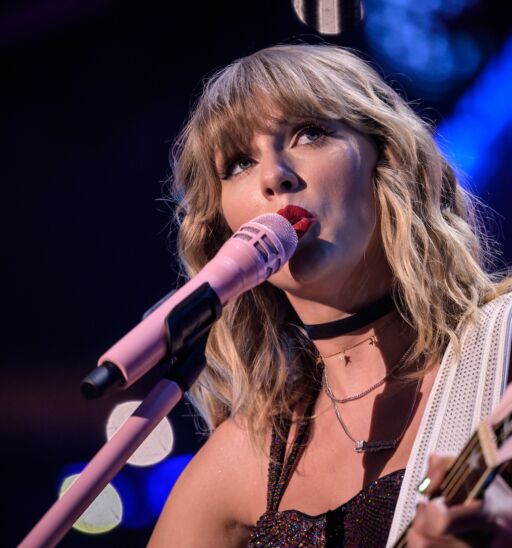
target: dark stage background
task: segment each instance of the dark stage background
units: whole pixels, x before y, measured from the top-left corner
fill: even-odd
[[[53,502],[66,466],[88,460],[104,441],[104,421],[116,403],[142,397],[155,380],[155,374],[124,393],[117,392],[99,401],[84,401],[78,384],[94,365],[99,355],[138,321],[144,310],[175,286],[174,250],[169,235],[170,208],[159,199],[168,170],[168,150],[201,86],[201,78],[236,58],[268,45],[290,40],[321,41],[321,36],[298,19],[290,0],[194,2],[117,2],[106,0],[5,1],[0,5],[1,105],[0,169],[2,185],[2,322],[0,391],[3,465],[1,471],[4,525],[0,542],[6,547],[17,544]],[[438,2],[426,2],[422,9],[407,1],[366,1],[366,22],[360,29],[323,39],[363,50],[431,122],[447,130],[441,133],[468,175],[468,183],[496,212],[489,228],[502,243],[505,263],[510,262],[510,177],[508,163],[512,148],[510,21],[500,1],[446,1],[442,11]],[[147,543],[155,518],[125,523],[106,535],[90,536],[71,531],[61,546],[141,546]],[[172,455],[192,454],[201,442],[187,408],[181,404],[170,416],[177,437]],[[443,63],[447,60],[446,38],[454,58],[448,69]],[[134,486],[135,500],[144,505]],[[408,29],[409,35],[398,39]]]

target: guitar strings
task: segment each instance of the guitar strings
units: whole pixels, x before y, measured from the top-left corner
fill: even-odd
[[[468,457],[474,450],[478,451],[477,455],[478,459],[482,458],[483,454],[478,433],[475,431],[459,455],[449,469],[446,476],[441,484],[440,489],[445,497],[447,504],[451,504],[469,475],[473,471],[467,461]],[[498,441],[503,442],[504,438],[503,434],[500,430],[504,428],[505,423],[507,419],[504,419],[493,425],[494,433]],[[393,548],[406,548],[407,544],[407,536],[408,526],[400,536]],[[480,473],[480,480],[487,474],[488,477],[492,470],[487,469]]]
[[[478,458],[480,458],[482,454],[478,436],[475,433],[470,439],[468,443],[460,455],[455,461],[453,473],[449,474],[441,484],[441,489],[446,499],[451,502],[455,497],[460,489],[464,484],[468,476],[471,474],[472,470],[467,461],[468,457],[474,450],[478,450]]]
[[[473,451],[475,443],[478,439],[475,432],[468,441],[460,453],[457,458],[452,464],[441,484],[441,488],[444,488],[444,486],[451,482],[454,476],[459,473],[460,467],[464,465],[469,453]]]
[[[479,438],[478,431],[472,436],[478,443],[478,459],[483,459],[483,467],[481,466],[477,470],[480,476],[477,480],[473,482],[473,492],[478,485],[478,490],[471,494],[473,499],[477,497],[481,493],[496,474],[500,473],[501,470],[507,466],[507,463],[501,463],[501,465],[489,466],[486,461],[482,446]],[[490,426],[494,435],[495,442],[498,447],[503,443],[508,436],[508,432],[505,431],[507,421],[510,420],[508,416],[499,421],[494,424],[490,424]],[[464,483],[473,470],[470,466],[469,469],[465,475]],[[469,498],[469,492],[466,496],[467,501]],[[475,444],[468,443],[468,447]]]
[[[468,477],[474,471],[468,463],[466,470],[461,470],[459,465],[455,471],[455,467],[460,461],[462,465],[466,465],[467,453],[476,449],[478,451],[477,456],[478,460],[483,459],[485,468],[482,471],[482,466],[477,470],[480,476],[479,480],[474,482],[474,486],[483,481],[488,480],[489,476],[495,472],[493,468],[489,468],[486,463],[483,453],[483,449],[480,442],[480,438],[477,431],[473,435],[457,460],[454,464],[454,470],[450,469],[440,488],[444,487],[448,497],[454,498],[459,490],[466,481]],[[492,425],[497,444],[504,441],[504,434],[503,430],[507,419],[505,418]],[[473,497],[478,496],[474,492]]]
[[[467,462],[467,457],[475,448],[479,440],[477,434],[474,433],[461,452],[449,469],[445,478],[441,484],[440,488],[445,495],[445,490],[450,490],[455,495],[454,490],[457,490],[460,479],[464,474],[464,468]],[[406,548],[407,544],[407,533],[409,525],[404,531],[395,544],[393,548]],[[450,502],[452,494],[446,494],[446,499]]]

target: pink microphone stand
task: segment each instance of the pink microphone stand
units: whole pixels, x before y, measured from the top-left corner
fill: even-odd
[[[21,543],[19,548],[53,547],[58,543],[82,514],[121,468],[149,434],[180,400],[183,393],[176,383],[167,379],[161,379],[136,410],[110,440],[103,446],[61,498],[57,500]]]
[[[222,306],[246,290],[256,286],[278,270],[294,253],[298,240],[297,233],[289,221],[276,213],[260,216],[245,224],[223,245],[215,257],[184,287],[178,290],[179,297],[166,297],[150,310],[148,317],[117,343],[100,360],[101,364],[82,382],[82,390],[87,397],[98,397],[109,387],[122,383],[127,386],[136,380],[162,358],[172,363],[168,379],[161,380],[145,400],[117,433],[95,456],[76,481],[51,508],[23,541],[20,546],[26,548],[54,546],[124,464],[130,456],[160,421],[176,404],[197,378],[205,363],[204,351],[208,334],[212,325],[221,316]],[[123,366],[130,363],[128,370]]]
[[[197,378],[205,364],[204,350],[211,326],[221,315],[221,306],[215,293],[208,284],[203,284],[183,304],[176,306],[166,319],[169,353],[165,360],[172,363],[168,378],[161,379],[117,432],[98,452],[63,496],[56,501],[20,544],[19,548],[41,548],[52,547],[56,545],[158,424],[175,406]],[[99,366],[86,378],[82,387],[88,397],[101,395],[108,386],[118,382],[118,376],[104,371]],[[93,383],[100,379],[99,383],[91,388],[91,378]]]

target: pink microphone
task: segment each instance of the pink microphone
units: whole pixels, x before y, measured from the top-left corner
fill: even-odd
[[[104,373],[113,379],[124,388],[130,386],[166,356],[168,349],[168,335],[166,331],[166,319],[171,312],[204,284],[209,284],[223,306],[266,280],[286,263],[297,249],[298,237],[293,227],[283,216],[276,214],[267,214],[258,217],[240,227],[238,231],[224,244],[212,260],[193,278],[152,311],[148,316],[99,358],[98,365]],[[82,390],[87,397],[94,397],[98,395],[87,381],[88,378],[101,372],[97,369],[82,383]]]

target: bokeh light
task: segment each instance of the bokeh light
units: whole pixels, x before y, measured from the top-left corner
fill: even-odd
[[[165,416],[134,453],[126,463],[138,466],[149,466],[159,462],[169,455],[172,450],[174,442],[174,437],[172,428],[168,419]],[[140,404],[140,401],[129,401],[117,405],[111,413],[107,421],[106,428],[107,439],[110,440],[117,431],[132,414]]]
[[[81,532],[89,534],[101,534],[110,531],[120,524],[123,514],[123,507],[121,499],[115,488],[109,483],[87,509],[74,524],[73,528]],[[79,476],[79,474],[74,474],[64,479],[59,490],[59,498],[63,496],[66,491],[74,482]]]
[[[366,0],[366,18],[365,32],[369,43],[376,57],[383,59],[395,70],[401,70],[413,78],[423,97],[436,98],[445,94],[460,80],[471,77],[477,70],[482,60],[482,51],[477,39],[467,32],[450,30],[450,21],[457,17],[467,8],[475,4],[477,0],[427,0],[420,2],[413,0]]]
[[[462,181],[469,180],[469,188],[481,194],[492,176],[500,152],[500,138],[512,125],[512,37],[510,37],[499,54],[488,62],[484,70],[475,82],[464,94],[455,106],[453,114],[442,123],[437,131],[437,141],[447,157],[458,169]]]
[[[188,464],[194,455],[190,454],[183,454],[171,457],[160,463],[148,471],[146,482],[146,500],[155,515],[159,515],[174,484],[177,480],[184,469]]]

